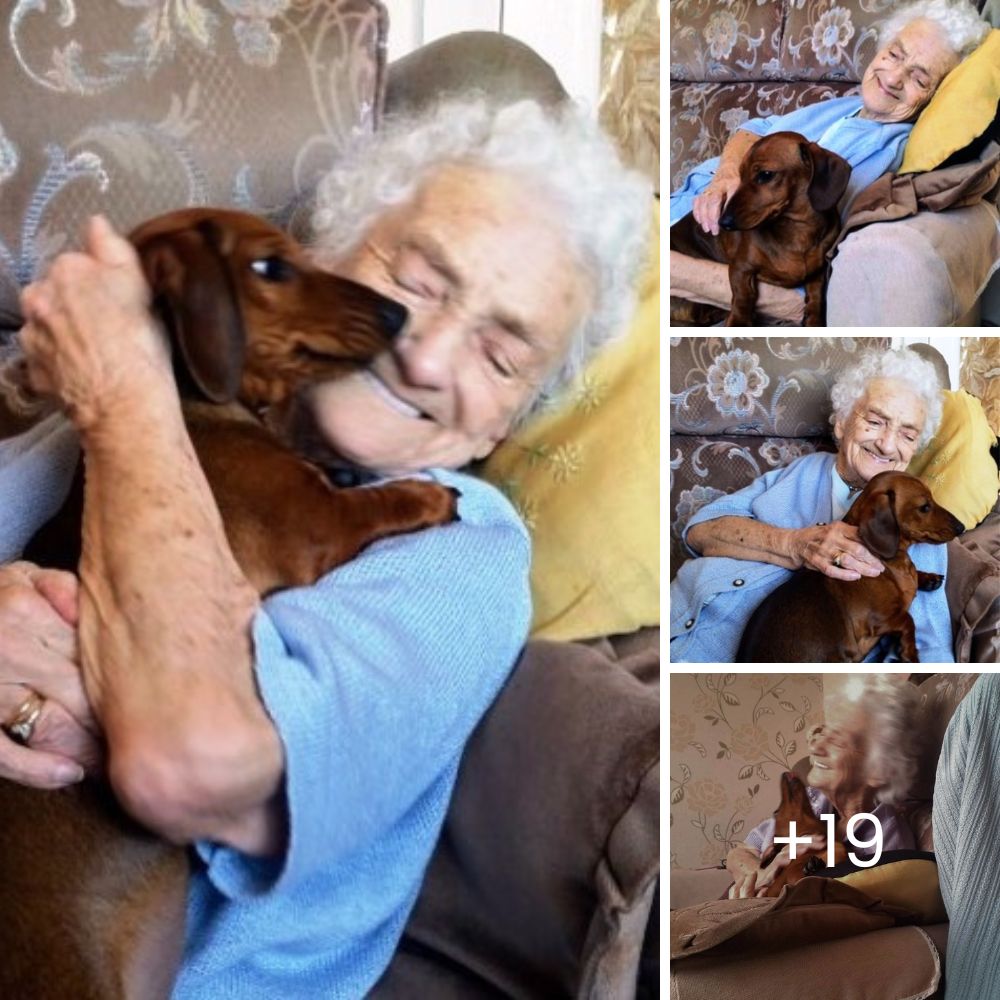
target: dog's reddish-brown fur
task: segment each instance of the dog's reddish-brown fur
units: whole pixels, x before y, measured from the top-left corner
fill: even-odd
[[[823,292],[827,251],[832,247],[840,228],[837,204],[847,187],[852,169],[843,158],[793,132],[777,132],[758,140],[747,152],[740,166],[740,186],[723,208],[718,237],[705,232],[690,213],[670,229],[670,248],[692,256],[728,263],[733,306],[725,324],[731,326],[753,325],[759,280],[790,288],[805,284],[804,325],[823,325]]]
[[[298,245],[273,226],[244,213],[194,208],[154,219],[132,233],[156,302],[180,356],[187,425],[222,515],[231,547],[247,578],[263,594],[278,588],[311,583],[377,538],[451,521],[457,515],[454,492],[431,481],[401,481],[360,489],[332,489],[320,471],[274,436],[256,416],[261,409],[290,405],[302,387],[358,369],[384,348],[405,320],[405,310],[369,289],[316,269]],[[84,1000],[168,996],[179,961],[183,939],[188,864],[186,853],[142,831],[123,814],[102,782],[89,780],[61,791],[40,791],[0,780],[0,996]],[[82,476],[78,474],[74,500],[35,539],[26,556],[47,565],[75,567],[79,552]]]
[[[882,574],[853,581],[837,580],[815,570],[799,569],[757,607],[744,630],[736,662],[860,662],[883,635],[898,635],[903,662],[919,662],[913,621],[908,610],[918,590],[935,590],[944,582],[942,576],[918,571],[907,554],[913,542],[944,543],[961,534],[965,527],[955,516],[935,502],[929,489],[917,478],[902,472],[886,471],[873,477],[842,520],[858,528],[861,543],[886,565]]]
[[[775,836],[786,837],[790,836],[790,822],[795,821],[795,837],[827,837],[827,825],[815,815],[802,780],[792,772],[784,772],[781,778],[781,800],[774,814],[776,823]],[[814,866],[827,866],[828,846],[818,849],[811,846],[797,845],[796,858],[781,869],[762,895],[771,897],[778,896],[784,886],[794,884],[813,871]],[[843,843],[837,841],[834,845],[834,864],[839,864],[847,859],[847,850]],[[761,858],[761,868],[770,864],[783,846],[774,844]]]

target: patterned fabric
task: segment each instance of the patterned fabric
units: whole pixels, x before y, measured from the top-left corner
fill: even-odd
[[[83,221],[94,212],[105,212],[115,225],[127,229],[160,212],[189,205],[233,205],[286,222],[297,199],[327,170],[353,132],[374,128],[381,101],[386,18],[377,0],[330,0],[310,2],[242,0],[150,0],[89,3],[67,0],[55,5],[20,0],[6,7],[0,50],[0,326],[16,327],[17,290],[60,250],[76,245]]]
[[[779,798],[778,778],[808,752],[804,733],[823,720],[824,675],[816,673],[682,673],[670,671],[670,867],[695,868],[720,864],[731,849],[743,841],[749,830],[771,815]]]
[[[670,473],[671,577],[687,557],[679,538],[693,514],[718,496],[744,487],[767,471],[789,464],[794,458],[819,450],[832,450],[829,391],[835,377],[867,348],[889,346],[888,338],[821,337],[797,338],[672,337],[670,373]]]
[[[877,23],[902,0],[785,0],[762,3],[757,0],[671,0],[671,106],[670,111],[671,159],[670,190],[674,190],[693,167],[720,152],[733,131],[749,118],[783,114],[828,98],[857,93],[862,72],[877,50]]]

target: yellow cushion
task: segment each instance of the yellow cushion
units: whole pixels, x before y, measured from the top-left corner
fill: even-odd
[[[906,470],[923,480],[931,490],[936,501],[960,519],[968,530],[978,524],[993,507],[1000,489],[1000,474],[988,451],[997,439],[988,422],[979,399],[964,390],[944,390],[942,421],[935,436],[924,450],[916,455]]]
[[[932,860],[918,859],[906,859],[892,862],[841,876],[838,880],[881,900],[888,904],[903,907],[920,916],[920,922],[927,924],[943,922],[948,919],[940,891],[936,864]]]
[[[655,203],[652,260],[641,287],[639,306],[627,335],[604,350],[587,367],[558,409],[540,413],[494,451],[479,472],[508,495],[527,524],[533,539],[532,591],[534,606],[533,637],[572,641],[624,632],[659,623],[659,205]]]
[[[997,104],[1000,99],[1000,29],[994,29],[977,49],[946,76],[928,105],[921,113],[908,139],[899,173],[908,173],[932,170],[984,132],[997,113]]]

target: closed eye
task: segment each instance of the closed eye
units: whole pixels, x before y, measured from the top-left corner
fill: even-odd
[[[292,279],[296,273],[296,267],[284,258],[279,256],[270,256],[251,261],[250,266],[251,270],[266,281],[276,283],[283,283]]]

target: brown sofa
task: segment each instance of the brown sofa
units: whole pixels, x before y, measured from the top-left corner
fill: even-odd
[[[701,0],[670,0],[670,188],[674,191],[693,166],[719,154],[733,131],[750,118],[786,113],[821,100],[856,93],[864,69],[876,51],[874,24],[899,0],[874,5],[863,0],[826,0],[724,3]],[[899,216],[912,193],[898,195],[891,222],[877,222],[851,232],[840,244],[833,259],[827,294],[827,326],[922,326],[977,325],[978,299],[1000,255],[996,181],[998,168],[994,162],[985,186],[994,188],[991,196],[944,211],[920,211],[906,219]],[[924,176],[940,192],[942,170]],[[986,0],[974,0],[982,10]]]
[[[788,910],[794,922],[811,921],[808,943],[790,947],[775,932],[784,919],[778,912],[759,917],[757,931],[748,929],[688,958],[690,940],[708,929],[719,936],[723,921],[746,916],[754,901],[717,902],[732,882],[724,867],[695,870],[673,869],[670,876],[671,942],[671,997],[675,1000],[713,1000],[718,997],[753,996],[755,991],[771,1000],[842,1000],[846,997],[862,997],[866,1000],[900,1000],[904,997],[943,1000],[946,975],[947,923],[923,923],[906,913],[864,912],[864,906],[876,910],[875,899],[864,894],[846,902],[832,899]],[[921,762],[908,807],[920,850],[933,851],[930,816],[937,761],[947,724],[978,675],[943,673],[921,677],[918,728],[923,735]],[[826,880],[814,876],[806,881],[818,883]],[[831,911],[817,916],[817,906]]]
[[[99,210],[125,230],[156,213],[192,204],[242,207],[284,223],[306,220],[311,191],[355,130],[378,128],[386,104],[398,109],[451,89],[475,66],[475,86],[502,96],[558,100],[562,90],[552,70],[526,47],[490,34],[460,35],[389,67],[384,64],[388,19],[376,0],[317,0],[292,4],[271,17],[237,15],[234,6],[212,5],[205,21],[187,18],[173,5],[80,4],[63,20],[58,4],[6,12],[0,56],[0,351],[12,352],[18,323],[18,290],[59,250],[77,244],[82,221]],[[374,995],[482,998],[649,997],[656,980],[657,935],[650,932],[658,884],[659,660],[657,632],[647,631],[586,644],[530,642],[505,689],[472,738],[446,824],[399,954]],[[14,433],[19,424],[0,419],[0,434]]]
[[[671,339],[670,380],[670,574],[672,579],[689,555],[680,537],[692,514],[721,494],[737,491],[771,469],[782,467],[801,455],[818,450],[835,450],[831,435],[829,391],[835,377],[867,347],[888,347],[888,338],[732,338],[678,337]],[[956,662],[996,663],[1000,657],[1000,594],[995,583],[1000,569],[1000,498],[995,498],[994,508],[976,527],[949,543],[946,589],[953,620]],[[933,348],[922,348],[926,355],[938,360],[939,379],[947,380],[947,367]],[[989,451],[976,459],[992,464]]]

